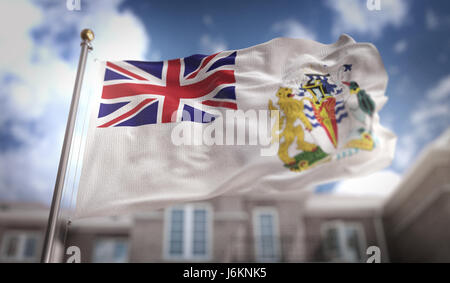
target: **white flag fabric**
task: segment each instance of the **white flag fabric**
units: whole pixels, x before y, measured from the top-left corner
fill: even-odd
[[[387,75],[378,51],[372,44],[357,43],[347,35],[342,35],[336,43],[328,45],[302,39],[277,38],[265,43],[244,49],[220,52],[209,56],[199,55],[159,62],[119,61],[102,63],[102,88],[98,91],[90,120],[77,198],[76,217],[115,215],[165,207],[172,204],[202,200],[220,195],[245,192],[272,193],[305,189],[321,183],[368,174],[388,166],[393,158],[396,139],[395,135],[380,125],[378,112],[386,102]]]

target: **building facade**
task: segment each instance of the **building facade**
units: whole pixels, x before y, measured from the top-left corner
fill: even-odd
[[[81,250],[81,262],[270,262],[322,262],[327,261],[364,262],[366,245],[380,245],[372,218],[375,211],[380,206],[362,209],[356,216],[351,211],[334,210],[341,215],[333,213],[330,206],[318,207],[316,203],[338,206],[340,201],[330,196],[318,196],[306,192],[301,195],[272,198],[251,196],[233,196],[219,197],[205,202],[191,203],[173,206],[163,210],[152,211],[131,216],[126,216],[79,220],[71,223],[63,239],[65,247],[76,246]],[[0,217],[0,240],[2,244],[0,254],[0,262],[39,262],[47,217],[45,208],[37,207],[29,208],[28,213],[15,207],[5,208]],[[345,199],[345,203],[357,201]],[[18,213],[23,215],[19,222]],[[64,256],[58,259],[64,261]]]
[[[392,195],[386,198],[341,196],[334,194],[317,194],[307,190],[291,193],[268,195],[249,194],[243,195],[223,196],[202,202],[176,205],[163,210],[151,211],[130,216],[85,219],[74,221],[65,229],[61,231],[61,240],[56,247],[58,261],[65,261],[64,250],[74,245],[80,249],[82,262],[299,262],[366,262],[374,247],[379,250],[381,262],[450,262],[450,178],[450,130],[443,136],[426,148]],[[39,262],[49,209],[41,205],[32,204],[0,203],[0,262]]]

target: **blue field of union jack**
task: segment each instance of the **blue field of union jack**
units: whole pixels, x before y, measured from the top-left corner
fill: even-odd
[[[210,55],[194,55],[183,58],[157,62],[130,61],[106,62],[106,66],[101,101],[98,116],[98,127],[103,128],[110,127],[129,126],[133,127],[150,124],[175,122],[180,121],[209,122],[214,120],[214,115],[208,113],[208,109],[237,109],[234,71],[237,51],[226,51]]]

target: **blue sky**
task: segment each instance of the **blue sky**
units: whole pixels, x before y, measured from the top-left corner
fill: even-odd
[[[315,1],[269,1],[263,0],[193,1],[125,1],[115,0],[81,1],[81,11],[67,11],[65,0],[49,1],[0,0],[0,23],[8,28],[0,31],[0,80],[3,84],[0,88],[0,201],[50,201],[52,193],[79,50],[79,31],[86,26],[92,27],[97,34],[93,57],[111,59],[160,60],[187,56],[196,53],[211,53],[226,49],[238,49],[261,43],[280,36],[310,38],[326,43],[335,42],[341,33],[347,33],[356,40],[373,42],[380,51],[389,75],[388,102],[380,114],[382,123],[396,133],[399,137],[396,155],[391,167],[373,177],[357,182],[340,184],[336,190],[345,186],[362,187],[361,183],[376,179],[378,187],[391,187],[399,181],[400,177],[414,161],[424,146],[442,133],[450,124],[450,1],[433,1],[381,0],[381,11],[368,11],[365,0]],[[334,185],[322,186],[322,190],[330,190]]]

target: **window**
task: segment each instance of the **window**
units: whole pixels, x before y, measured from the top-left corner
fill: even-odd
[[[211,229],[211,208],[206,204],[186,204],[188,205],[176,206],[166,210],[166,234],[165,257],[169,259],[177,259],[181,260],[192,259],[197,259],[204,260],[210,257]]]
[[[194,216],[193,223],[193,247],[192,251],[195,256],[202,256],[206,255],[207,246],[207,242],[206,238],[207,234],[207,213],[205,209],[193,209]]]
[[[169,250],[170,255],[183,255],[184,251],[183,242],[184,236],[183,231],[184,233],[184,210],[182,209],[174,209],[171,213],[171,219],[170,242],[170,252]]]
[[[358,223],[345,223],[341,221],[325,222],[322,227],[322,243],[325,258],[330,261],[358,262],[362,261],[365,245],[365,237],[362,225]]]
[[[278,216],[276,210],[272,208],[255,208],[253,219],[254,223],[255,248],[256,256],[257,261],[278,261],[280,256],[279,247],[279,239]]]
[[[95,242],[93,258],[93,262],[100,263],[124,263],[128,261],[128,243],[126,239],[114,238],[109,238],[107,239],[100,239]]]
[[[40,234],[36,232],[29,232],[15,231],[5,233],[2,242],[0,254],[1,259],[5,261],[22,261],[31,262],[38,261],[39,257],[40,245]]]

